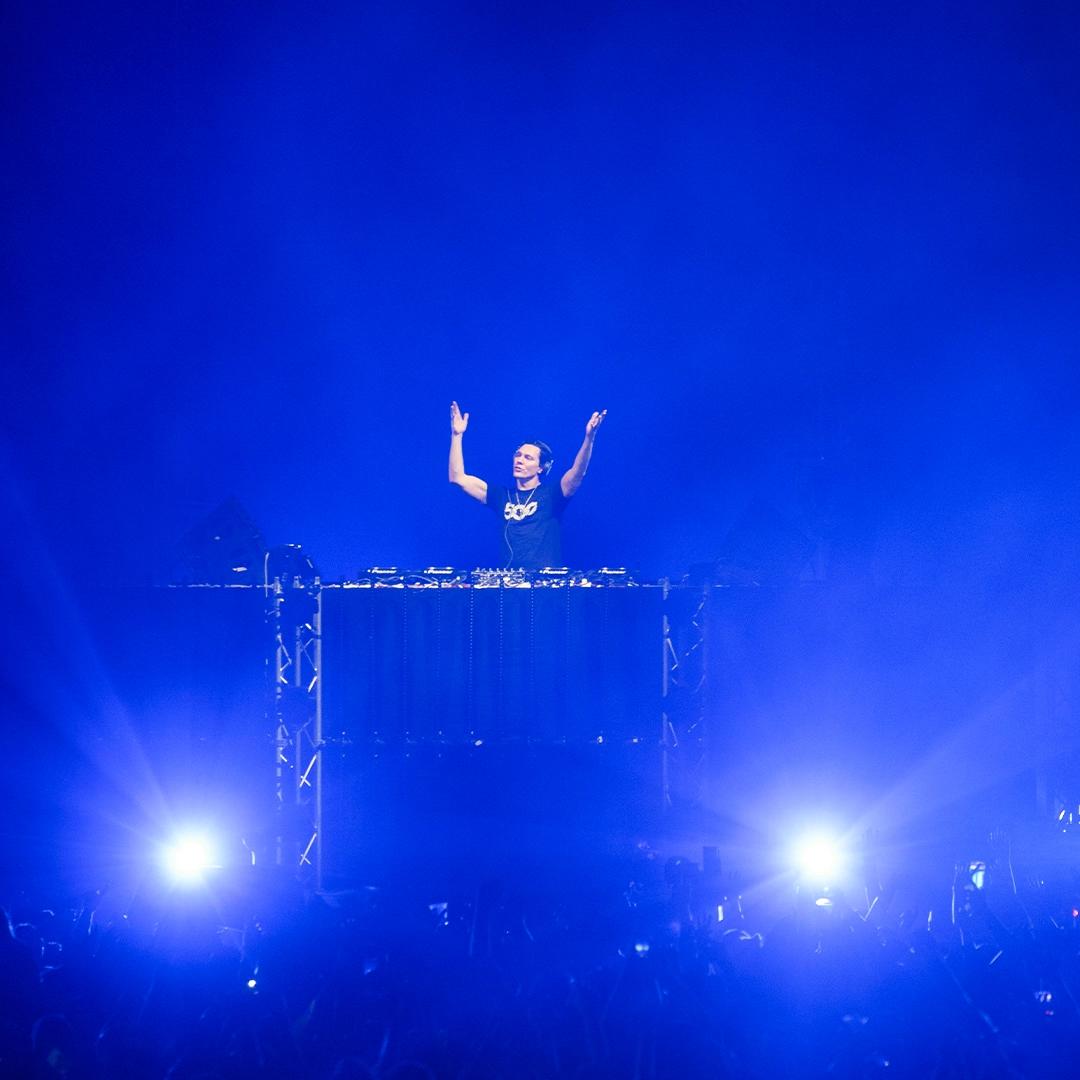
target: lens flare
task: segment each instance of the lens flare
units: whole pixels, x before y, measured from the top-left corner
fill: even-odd
[[[838,842],[830,837],[819,834],[805,838],[796,848],[796,863],[804,878],[819,883],[826,884],[834,880],[844,870],[845,860],[842,849]]]
[[[201,880],[206,870],[213,868],[216,864],[213,847],[205,836],[198,835],[182,836],[165,850],[163,860],[166,871],[173,880],[179,883],[193,883]]]

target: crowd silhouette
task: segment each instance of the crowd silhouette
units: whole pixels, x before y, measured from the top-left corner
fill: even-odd
[[[1080,921],[1075,880],[1020,880],[1000,866],[975,874],[966,864],[938,886],[947,903],[942,911],[871,880],[854,895],[779,882],[739,898],[734,880],[710,880],[689,860],[659,858],[644,849],[617,873],[574,882],[488,879],[462,898],[434,902],[419,890],[354,889],[331,893],[306,891],[287,877],[252,872],[227,898],[223,881],[182,890],[148,889],[122,896],[101,892],[49,908],[28,892],[9,894],[0,927],[0,1074],[6,1077],[359,1080],[545,1078],[918,1077],[1034,1077],[1069,1074],[1080,1052]]]

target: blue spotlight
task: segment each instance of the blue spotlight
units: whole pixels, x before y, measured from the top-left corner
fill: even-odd
[[[179,837],[169,846],[165,848],[163,855],[163,864],[170,877],[179,884],[193,884],[201,881],[205,872],[219,865],[212,845],[205,835],[192,834]]]
[[[843,873],[846,863],[845,854],[840,844],[834,839],[822,834],[815,834],[804,838],[797,846],[795,852],[795,860],[803,878],[809,882],[825,885],[834,881]]]

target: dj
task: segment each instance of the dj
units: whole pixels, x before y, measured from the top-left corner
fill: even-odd
[[[560,522],[565,508],[582,483],[591,459],[596,434],[606,415],[606,409],[592,414],[586,425],[584,439],[571,466],[557,483],[546,482],[554,463],[552,452],[545,442],[533,439],[519,444],[513,459],[514,488],[491,484],[465,472],[462,444],[470,413],[462,413],[456,402],[451,402],[451,438],[449,456],[449,480],[499,515],[503,524],[504,564],[507,568],[532,570],[561,565]]]

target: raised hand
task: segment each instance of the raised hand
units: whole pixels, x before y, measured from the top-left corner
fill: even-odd
[[[586,425],[585,433],[587,438],[593,438],[606,416],[607,410],[605,409],[592,414]]]
[[[469,413],[462,414],[456,401],[452,401],[450,407],[451,429],[452,435],[463,435],[467,428],[469,419]]]
[[[606,416],[607,409],[593,412],[586,424],[584,439],[570,468],[562,477],[560,483],[563,494],[568,498],[572,497],[580,487],[588,468],[592,455],[596,433]]]

